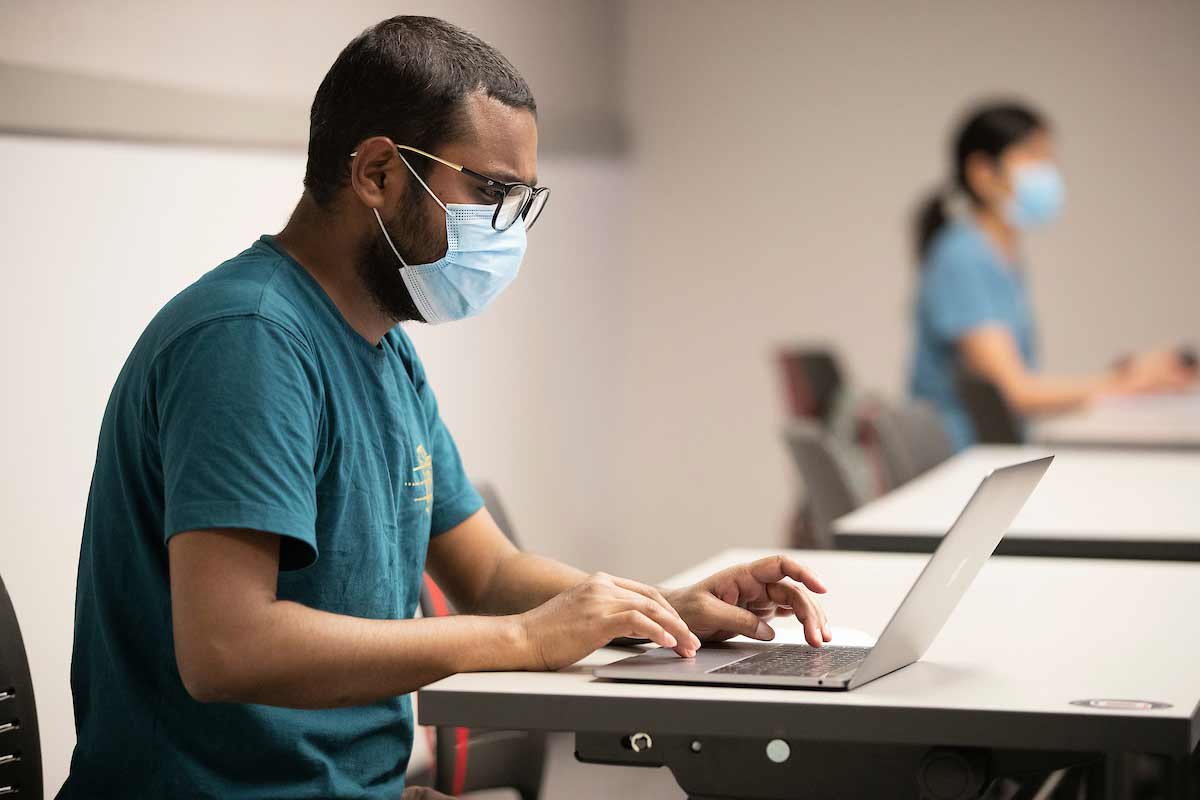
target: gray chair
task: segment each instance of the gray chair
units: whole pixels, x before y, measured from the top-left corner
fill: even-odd
[[[36,800],[43,799],[42,767],[39,732],[33,688],[26,652],[13,605],[1,578],[0,580],[0,797]]]
[[[895,488],[922,474],[954,454],[954,448],[935,409],[926,402],[916,401],[898,405],[880,399],[863,415],[862,424],[865,436],[877,449],[887,475],[889,488]]]
[[[495,487],[491,484],[486,482],[477,482],[474,487],[483,500],[485,505],[499,528],[509,539],[515,545],[519,546],[514,529],[504,506]]]
[[[791,544],[796,547],[829,548],[833,545],[832,526],[833,521],[857,508],[861,503],[849,480],[831,437],[813,422],[799,420],[791,423],[785,428],[784,437],[800,475],[805,490],[803,511],[805,524],[800,535],[795,535]]]
[[[525,800],[537,800],[540,794],[546,756],[546,734],[539,732],[482,730],[456,727],[438,727],[436,733],[434,772],[429,781],[436,790],[454,796],[469,792],[491,789],[513,789]],[[476,488],[498,526],[514,544],[518,543],[505,509],[494,487],[486,483],[477,483]],[[420,600],[422,614],[429,617],[453,614],[455,610],[449,601],[427,574]],[[413,784],[422,782],[420,776],[414,776]]]

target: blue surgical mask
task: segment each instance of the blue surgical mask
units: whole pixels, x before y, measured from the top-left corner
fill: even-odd
[[[442,258],[432,263],[408,266],[388,234],[377,209],[374,213],[385,238],[402,265],[400,274],[422,318],[428,323],[435,324],[463,319],[480,313],[516,278],[526,247],[526,233],[523,220],[519,220],[504,231],[496,231],[491,225],[496,206],[468,204],[443,204],[405,159],[405,164],[434,200],[446,212],[447,252]]]
[[[1039,162],[1018,167],[1013,174],[1013,193],[1005,207],[1005,214],[1011,224],[1023,230],[1031,230],[1045,226],[1056,219],[1062,210],[1065,198],[1065,188],[1061,175],[1055,165],[1049,162]]]

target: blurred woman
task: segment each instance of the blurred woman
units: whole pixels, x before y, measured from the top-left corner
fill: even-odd
[[[1194,367],[1172,351],[1154,352],[1127,358],[1107,372],[1078,376],[1047,375],[1038,371],[1036,326],[1025,278],[1022,248],[1024,234],[1054,222],[1064,203],[1064,186],[1056,163],[1053,132],[1039,113],[1016,103],[983,106],[970,115],[954,141],[951,188],[939,190],[921,206],[916,218],[916,238],[920,277],[915,313],[915,352],[910,383],[912,394],[936,405],[955,445],[961,449],[975,441],[974,428],[957,394],[957,376],[963,368],[994,383],[1016,413],[1022,417],[1076,408],[1101,395],[1180,389],[1195,377]],[[957,194],[965,201],[965,212],[951,216],[947,207]]]

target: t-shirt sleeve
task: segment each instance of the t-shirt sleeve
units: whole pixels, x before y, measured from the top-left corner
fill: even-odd
[[[147,394],[147,409],[161,454],[165,500],[164,542],[177,533],[198,529],[229,528],[251,529],[281,535],[280,569],[300,569],[317,559],[315,468],[322,390],[312,353],[294,334],[266,318],[247,316],[210,321],[184,333],[155,358]]]
[[[939,338],[948,341],[956,341],[971,331],[987,325],[1003,322],[987,279],[988,266],[973,259],[966,253],[946,253],[929,265],[926,280],[926,303],[932,328]]]
[[[435,394],[426,377],[423,366],[409,343],[406,343],[412,369],[412,375],[430,436],[429,448],[433,467],[433,501],[430,536],[436,536],[453,528],[478,511],[484,504],[467,475],[455,441],[440,415]]]

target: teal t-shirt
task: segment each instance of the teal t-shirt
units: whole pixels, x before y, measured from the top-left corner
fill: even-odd
[[[240,255],[214,269],[169,302],[145,329],[117,379],[103,418],[84,527],[77,587],[75,638],[71,674],[78,740],[61,798],[271,798],[399,798],[412,743],[413,719],[407,696],[353,708],[305,710],[238,704],[200,704],[187,694],[177,670],[172,635],[167,542],[175,533],[197,529],[243,527],[282,536],[278,597],[337,614],[379,619],[410,618],[416,609],[429,539],[457,525],[481,507],[409,338],[395,327],[374,347],[352,329],[313,277],[265,236]]]
[[[916,337],[909,388],[916,398],[927,400],[937,409],[956,449],[963,449],[976,441],[974,427],[957,393],[957,374],[959,367],[957,341],[972,330],[988,325],[1000,324],[1012,333],[1026,367],[1036,368],[1036,330],[1026,282],[1020,266],[1004,263],[983,233],[970,219],[952,223],[934,238],[921,271],[914,316]]]

